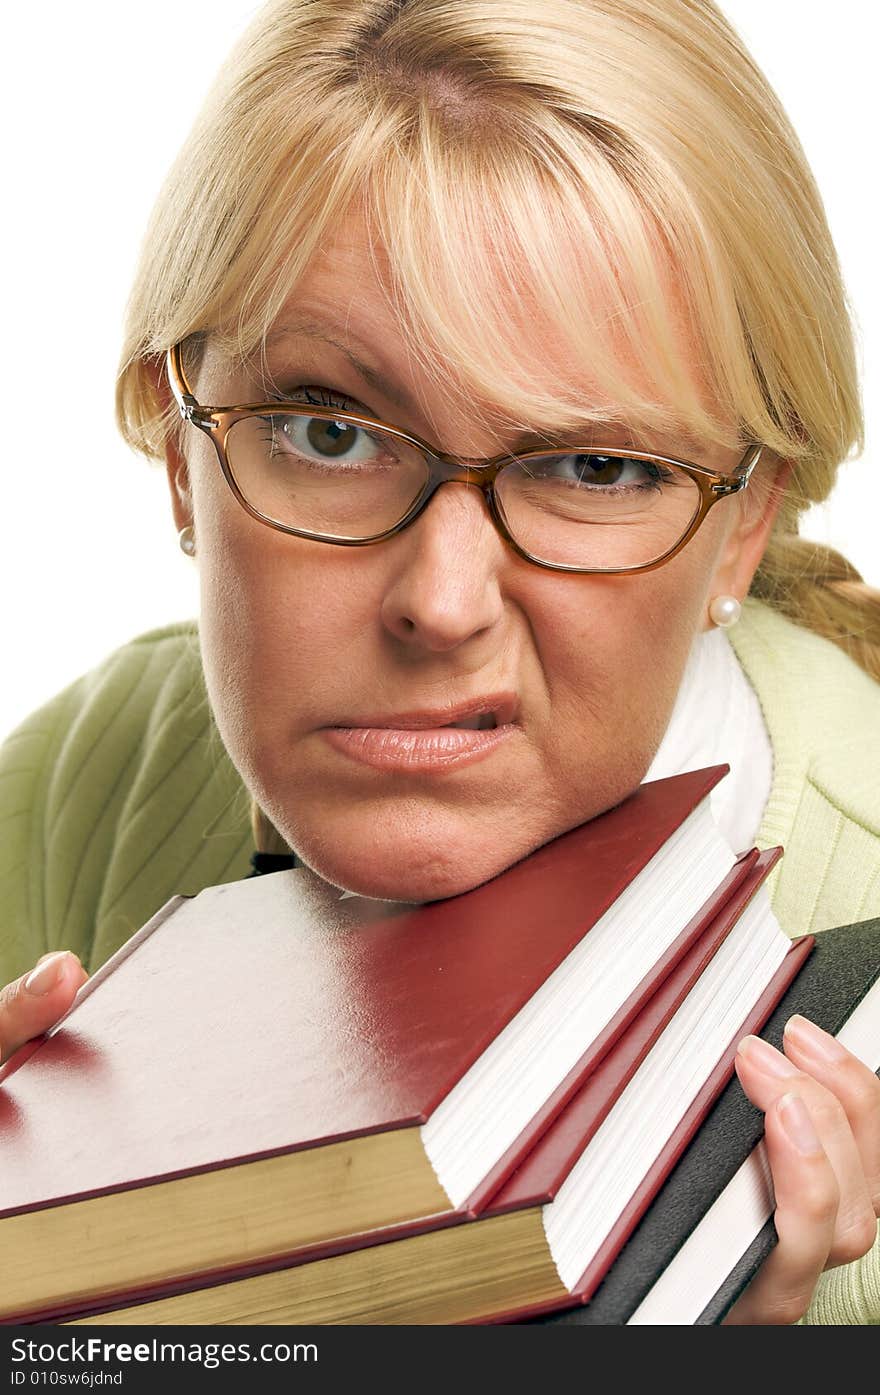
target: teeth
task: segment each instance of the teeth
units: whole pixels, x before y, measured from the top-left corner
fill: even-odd
[[[497,726],[494,714],[490,713],[482,713],[469,718],[462,719],[447,725],[460,729],[482,730],[493,729]]]

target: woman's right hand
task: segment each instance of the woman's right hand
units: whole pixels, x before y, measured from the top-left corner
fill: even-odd
[[[56,951],[42,956],[32,970],[0,989],[0,1064],[4,1063],[19,1047],[49,1029],[69,1008],[77,991],[89,976],[77,956],[69,951]]]

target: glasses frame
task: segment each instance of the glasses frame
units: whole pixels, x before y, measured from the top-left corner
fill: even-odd
[[[493,486],[498,475],[508,465],[555,453],[554,449],[534,450],[514,455],[506,453],[487,459],[457,457],[436,450],[430,443],[381,419],[318,405],[278,402],[251,403],[225,407],[210,407],[198,402],[191,390],[182,365],[181,344],[177,343],[166,352],[166,367],[169,383],[182,419],[206,433],[213,442],[224,478],[239,503],[256,521],[290,535],[341,546],[369,546],[386,540],[403,531],[421,515],[441,484],[460,483],[478,488],[485,498],[492,521],[504,541],[524,560],[546,569],[589,575],[629,574],[654,570],[676,556],[692,539],[716,503],[745,489],[765,447],[759,443],[751,443],[733,472],[718,472],[694,463],[651,453],[598,445],[570,446],[565,452],[607,455],[623,459],[643,459],[680,469],[696,481],[701,502],[683,537],[658,558],[643,564],[617,568],[590,568],[549,562],[528,552],[511,533]],[[277,521],[255,508],[241,492],[227,457],[226,443],[230,429],[239,420],[268,414],[310,417],[378,429],[418,449],[425,457],[429,474],[425,485],[402,519],[385,531],[361,540],[300,529]]]

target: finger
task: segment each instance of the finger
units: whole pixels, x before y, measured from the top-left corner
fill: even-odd
[[[740,1044],[736,1059],[738,1076],[749,1098],[765,1112],[785,1093],[794,1090],[803,1100],[836,1176],[840,1197],[833,1240],[827,1262],[829,1266],[842,1264],[861,1257],[872,1245],[876,1236],[876,1216],[860,1153],[843,1106],[835,1094],[811,1075],[801,1070],[783,1054],[759,1038],[747,1037]]]
[[[875,1214],[880,1216],[880,1079],[863,1063],[831,1035],[801,1016],[793,1016],[786,1025],[784,1039],[785,1054],[793,1063],[832,1091],[840,1101],[847,1116],[860,1156]]]
[[[78,989],[88,976],[76,955],[68,951],[59,951],[42,956],[33,970],[0,989],[0,1064],[23,1044],[44,1032],[68,1010]]]
[[[765,1118],[766,1141],[776,1199],[775,1224],[779,1241],[757,1275],[725,1319],[728,1324],[777,1324],[797,1322],[805,1313],[831,1250],[840,1195],[836,1177],[803,1099],[793,1091],[787,1091],[769,1105]]]

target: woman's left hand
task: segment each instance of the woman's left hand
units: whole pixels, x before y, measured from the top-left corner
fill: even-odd
[[[791,1324],[805,1315],[822,1270],[853,1261],[867,1253],[875,1241],[880,1210],[880,1080],[833,1037],[798,1015],[785,1026],[784,1054],[756,1037],[745,1037],[737,1053],[736,1070],[748,1098],[765,1113],[765,1133],[776,1201],[775,1222],[779,1242],[725,1320],[729,1324]]]

